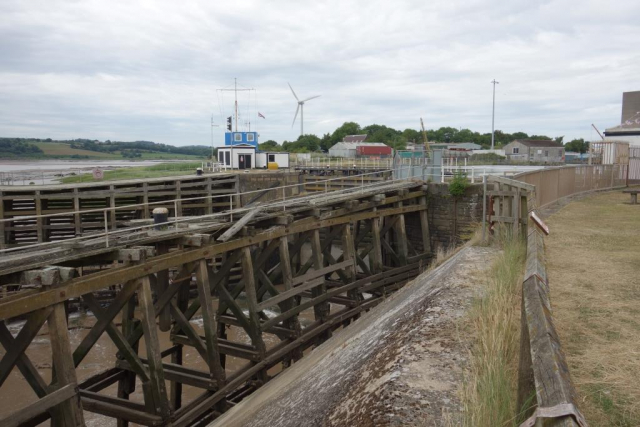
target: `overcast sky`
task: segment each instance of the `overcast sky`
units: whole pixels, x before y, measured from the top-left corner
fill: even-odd
[[[23,1],[1,0],[0,5],[0,136],[148,140],[176,145],[211,144],[211,114],[220,126],[213,131],[216,145],[222,145],[224,117],[233,109],[233,93],[216,91],[233,85],[235,76],[242,87],[256,88],[256,92],[240,92],[241,123],[257,124],[262,140],[294,140],[300,132],[298,123],[292,128],[296,102],[287,85],[289,81],[301,99],[321,94],[305,106],[305,132],[321,136],[347,121],[383,124],[399,129],[418,128],[422,116],[427,127],[454,126],[485,132],[491,131],[492,79],[499,80],[496,91],[496,129],[560,136],[594,139],[591,122],[602,130],[620,123],[622,91],[640,90],[640,1],[517,0],[494,2],[484,0],[378,1],[157,1]],[[258,120],[257,110],[267,118]]]

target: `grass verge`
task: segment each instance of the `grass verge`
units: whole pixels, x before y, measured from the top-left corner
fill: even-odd
[[[517,366],[519,351],[520,296],[526,251],[524,241],[505,235],[498,239],[503,251],[491,267],[483,293],[474,303],[470,311],[468,326],[474,339],[470,354],[469,370],[465,377],[463,389],[464,425],[471,427],[507,426],[516,424],[517,374]]]
[[[630,195],[615,191],[595,195],[571,202],[546,220],[552,232],[546,239],[547,271],[551,288],[555,322],[579,399],[580,409],[591,426],[610,426],[631,427],[640,425],[640,297],[640,206],[630,204]]]
[[[155,165],[143,167],[130,167],[120,168],[110,171],[105,172],[103,181],[150,178],[184,175],[195,174],[196,168],[201,167],[202,162],[181,162],[179,163],[163,163]],[[61,179],[61,183],[73,183],[96,182],[91,173],[65,177]]]

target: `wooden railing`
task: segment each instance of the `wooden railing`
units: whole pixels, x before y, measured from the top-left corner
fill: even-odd
[[[550,300],[550,287],[545,266],[543,233],[534,222],[530,219],[527,236],[527,256],[525,273],[522,287],[521,328],[517,409],[528,418],[523,425],[528,426],[540,425],[557,427],[564,426],[586,426],[586,422],[578,409],[576,392],[571,379],[558,334],[555,328]],[[547,419],[544,423],[537,424],[536,420]]]
[[[548,178],[559,179],[570,174],[572,178],[584,172],[576,168],[534,172],[534,179],[528,174],[530,181],[537,181],[543,191],[551,186],[557,190],[551,195],[539,195],[535,185],[502,177],[488,177],[487,184],[492,188],[488,189],[489,208],[487,218],[490,228],[501,226],[516,236],[521,233],[526,234],[527,252],[525,272],[522,288],[520,352],[519,358],[517,416],[526,419],[522,426],[531,427],[540,425],[556,427],[573,426],[586,427],[586,422],[578,409],[576,392],[570,377],[569,370],[554,323],[550,299],[550,287],[546,272],[542,223],[538,223],[532,219],[540,200],[549,203],[558,200],[559,188],[564,188],[568,195],[573,194],[566,183],[554,182]],[[597,169],[586,169],[587,173],[600,173]],[[616,184],[609,174],[609,184]],[[591,183],[602,184],[592,178]],[[584,189],[573,186],[573,191]]]

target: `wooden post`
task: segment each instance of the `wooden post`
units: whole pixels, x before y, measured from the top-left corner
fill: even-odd
[[[175,198],[178,200],[182,198],[181,195],[181,181],[178,179],[176,179],[175,183],[176,191],[175,195],[176,194]],[[182,215],[182,203],[181,201],[177,201],[176,205],[177,209],[177,212],[175,212],[175,216],[177,217],[181,217]]]
[[[315,270],[319,270],[324,267],[323,263],[322,248],[319,231],[320,230],[314,229],[312,235],[311,239],[312,253],[312,257]],[[325,322],[330,314],[330,306],[328,301],[324,301],[314,306],[314,313],[316,321]],[[313,299],[314,298],[326,294],[326,286],[324,282],[320,285],[311,289]],[[321,342],[331,337],[331,333],[330,329],[326,329],[328,330],[320,336],[320,343]]]
[[[404,215],[399,213],[397,222],[394,227],[394,232],[397,246],[398,256],[402,265],[406,265],[408,256],[408,249]],[[394,204],[394,206],[398,208],[402,208],[403,202],[401,201]]]
[[[419,212],[423,245],[423,253],[432,253],[430,237],[430,232],[429,227],[427,205],[427,198],[424,196],[419,198],[419,202],[425,209]]]
[[[169,270],[161,270],[156,275],[156,291],[158,296],[163,294],[169,286]],[[170,308],[168,307],[163,308],[159,315],[159,329],[164,332],[171,330],[171,321]],[[169,252],[169,248],[167,242],[160,242],[156,244],[156,249],[157,255],[162,255]]]
[[[5,222],[0,222],[0,249],[4,249],[6,246],[5,225]],[[2,191],[0,191],[0,219],[6,219],[4,213],[4,200]],[[9,224],[11,224],[10,221]]]
[[[225,377],[225,373],[220,363],[217,332],[217,320],[214,311],[207,263],[206,259],[201,259],[198,264],[196,275],[198,294],[200,300],[204,331],[205,331],[206,347],[208,359],[207,363],[209,367],[210,377],[215,379],[218,383],[218,387],[222,387]]]
[[[141,282],[138,291],[138,297],[145,342],[146,346],[150,381],[149,385],[153,402],[146,402],[149,410],[165,419],[169,417],[170,413],[170,408],[167,395],[161,356],[161,352],[155,319],[155,314],[151,289],[150,278],[147,275],[140,280]]]
[[[116,209],[115,211],[116,204],[115,185],[110,185],[109,207],[113,209],[110,210],[110,215],[109,215],[111,223],[111,229],[114,230],[117,228],[116,219],[117,219],[116,214]]]
[[[41,194],[40,190],[36,190],[34,196],[35,211],[37,217],[36,221],[37,227],[37,239],[38,243],[42,243],[44,240],[44,226],[46,222],[42,217],[41,219],[42,211]]]
[[[253,344],[257,351],[261,360],[265,359],[266,351],[266,347],[262,338],[258,311],[257,307],[258,303],[257,301],[256,286],[253,265],[249,247],[240,248],[242,255],[241,262],[242,266],[244,286],[249,313],[250,336]],[[266,381],[266,370],[261,370],[258,376],[259,380]]]
[[[125,337],[128,337],[136,327],[139,321],[134,318],[135,306],[135,298],[133,295],[122,308],[122,332]],[[123,378],[118,381],[118,386],[117,397],[123,399],[128,399],[130,394],[135,391],[136,376],[134,372],[126,372]],[[117,418],[117,427],[126,427],[130,424],[128,421],[120,418]],[[138,354],[139,345],[139,341],[137,341],[131,346],[136,354]],[[119,358],[124,359],[122,355]]]
[[[371,219],[372,223],[372,250],[369,255],[370,257],[370,268],[373,274],[382,272],[382,267],[383,263],[382,256],[382,246],[380,233],[381,227],[381,223],[382,219],[379,217],[375,217]],[[373,208],[374,211],[377,211],[377,208]]]
[[[288,244],[288,236],[280,237],[279,249],[280,263],[285,291],[293,289],[293,279]],[[296,338],[301,336],[302,329],[297,315],[292,317],[293,318],[288,319],[285,326],[288,328],[293,330]],[[291,298],[284,302],[283,305],[285,310],[291,310],[296,304],[296,298]],[[302,352],[298,350],[294,352],[294,360],[299,360],[302,356]]]
[[[356,280],[356,269],[355,265],[356,261],[356,255],[351,227],[351,223],[346,223],[343,227],[342,239],[343,259],[345,261],[350,261],[353,263],[344,269],[344,272],[347,277],[349,282],[352,282]],[[356,305],[359,305],[363,299],[362,293],[357,289],[350,289],[347,293],[348,298],[356,303]],[[345,326],[349,324],[350,320],[344,322]],[[358,313],[354,318],[356,319],[360,317]]]
[[[53,310],[48,317],[48,327],[51,346],[52,358],[52,363],[54,371],[51,376],[55,378],[55,385],[57,389],[70,385],[77,386],[77,380],[69,338],[66,315],[63,301],[53,306]],[[71,399],[65,401],[58,406],[58,410],[54,411],[54,419],[52,423],[53,426],[77,426],[84,425],[82,406],[79,395],[75,394]],[[57,287],[59,284],[59,275],[54,284],[42,286],[44,288]]]
[[[143,202],[144,206],[143,207],[142,218],[147,220],[150,216],[149,201],[148,186],[148,182],[144,182],[143,185]]]
[[[81,213],[75,213],[74,216],[74,221],[75,233],[76,237],[82,234]],[[80,205],[79,192],[77,187],[74,187],[73,196],[73,206],[74,206],[73,210],[76,212],[80,211]]]
[[[205,202],[206,206],[206,214],[211,214],[213,213],[213,209],[212,205],[213,203],[211,191],[212,189],[212,181],[211,177],[207,177],[206,191],[206,195],[205,193],[206,198]]]

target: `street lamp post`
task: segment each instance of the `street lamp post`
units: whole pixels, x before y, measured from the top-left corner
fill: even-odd
[[[494,150],[494,137],[495,139],[494,133],[495,113],[495,85],[500,83],[498,82],[494,79],[491,83],[493,84],[493,97],[492,118],[492,124],[491,145],[491,150]]]

